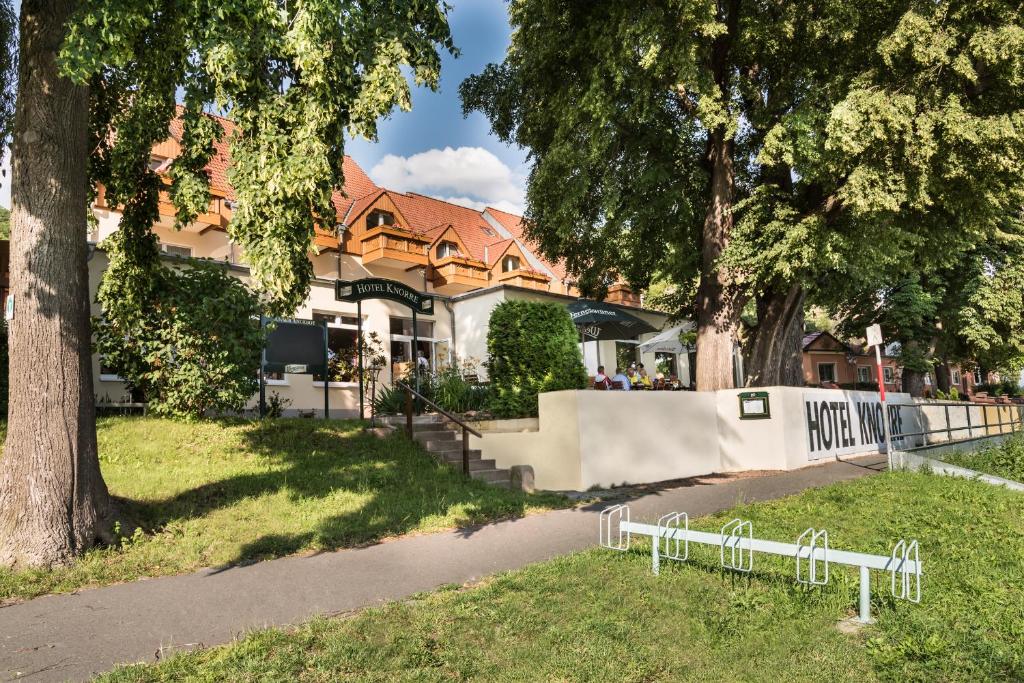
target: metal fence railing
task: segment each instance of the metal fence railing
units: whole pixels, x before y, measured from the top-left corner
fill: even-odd
[[[929,401],[920,403],[890,404],[891,409],[912,411],[912,419],[899,422],[918,426],[917,431],[904,431],[892,434],[892,440],[920,439],[923,443],[917,445],[924,446],[1020,432],[1024,431],[1024,404],[992,404],[950,401]],[[940,421],[940,426],[932,427],[933,421]],[[946,438],[934,438],[937,434]]]

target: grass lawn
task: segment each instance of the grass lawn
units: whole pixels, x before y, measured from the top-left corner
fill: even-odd
[[[693,545],[689,564],[666,563],[659,578],[650,575],[648,551],[640,544],[627,555],[595,549],[495,577],[476,587],[448,589],[362,612],[348,619],[320,619],[294,630],[271,630],[254,633],[232,645],[178,656],[156,665],[122,668],[101,678],[107,681],[231,680],[378,681],[404,680],[713,681],[979,681],[1024,679],[1024,496],[969,480],[901,472],[831,486],[779,501],[739,507],[716,516],[691,521],[694,528],[716,530],[733,515],[751,519],[757,536],[791,540],[810,525],[829,528],[833,547],[888,554],[897,537],[919,538],[925,570],[923,603],[915,605],[888,599],[888,574],[873,574],[873,611],[878,623],[850,636],[839,631],[837,621],[854,614],[857,597],[856,569],[834,568],[830,586],[810,591],[793,583],[793,561],[757,554],[754,575],[743,576],[719,570],[717,550]]]
[[[965,451],[956,451],[935,456],[938,460],[993,475],[1020,482],[1024,482],[1024,436],[1015,436],[1007,439],[999,445],[991,446],[973,452]]]
[[[108,418],[99,420],[98,433],[102,472],[123,513],[138,527],[120,548],[94,549],[70,567],[14,573],[0,568],[0,601],[195,570],[203,567],[267,559],[307,551],[355,546],[412,532],[427,532],[568,505],[567,499],[551,495],[528,495],[465,480],[457,470],[436,463],[418,447],[398,435],[382,440],[362,432],[354,421],[291,420],[182,423],[154,418]]]

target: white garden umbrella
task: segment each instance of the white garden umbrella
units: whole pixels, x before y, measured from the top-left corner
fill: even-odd
[[[644,342],[639,345],[641,352],[654,352],[675,353],[680,354],[691,350],[680,341],[680,335],[695,330],[695,323],[688,321],[664,331],[651,339]]]

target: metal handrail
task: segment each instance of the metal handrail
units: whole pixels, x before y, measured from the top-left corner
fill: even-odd
[[[919,409],[926,407],[943,407],[946,426],[923,431],[893,434],[892,438],[896,440],[913,437],[926,436],[939,433],[945,433],[949,442],[953,441],[952,432],[968,431],[968,439],[974,438],[974,431],[980,431],[984,432],[983,436],[989,436],[992,429],[999,428],[997,435],[1005,434],[1002,428],[1009,425],[1011,434],[1024,429],[1024,407],[1020,404],[1004,404],[980,403],[969,401],[930,401],[923,403],[895,404],[891,406],[897,410],[910,408]],[[951,426],[949,406],[964,407],[967,425],[959,427]],[[982,424],[971,424],[971,408],[981,408]],[[988,408],[997,408],[999,422],[989,422]],[[1011,413],[1011,419],[1007,421],[1003,420],[1003,408],[1009,408]],[[1013,413],[1016,413],[1016,419],[1013,419]]]
[[[406,419],[406,431],[409,438],[413,439],[413,395],[427,405],[462,428],[462,456],[463,472],[466,476],[470,476],[469,457],[469,444],[468,435],[472,434],[479,438],[483,438],[481,433],[469,426],[462,420],[442,408],[432,401],[421,394],[404,382],[396,380],[395,384],[406,391],[405,411]]]

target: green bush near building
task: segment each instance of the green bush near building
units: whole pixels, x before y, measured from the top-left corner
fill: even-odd
[[[120,280],[105,278],[99,294],[104,315],[94,321],[95,347],[111,370],[125,379],[129,387],[141,390],[152,414],[182,418],[197,418],[207,413],[238,412],[244,408],[258,388],[257,370],[264,337],[258,321],[260,312],[259,300],[241,281],[227,273],[222,265],[193,259],[187,268],[177,270],[157,265],[145,296]],[[111,261],[111,269],[120,272],[126,269],[116,254]]]
[[[490,409],[497,417],[515,417],[536,416],[538,412],[538,394],[542,392],[585,388],[587,377],[578,345],[579,338],[566,307],[558,304],[514,300],[500,303],[491,313],[487,340],[489,357],[487,367],[491,388]]]

